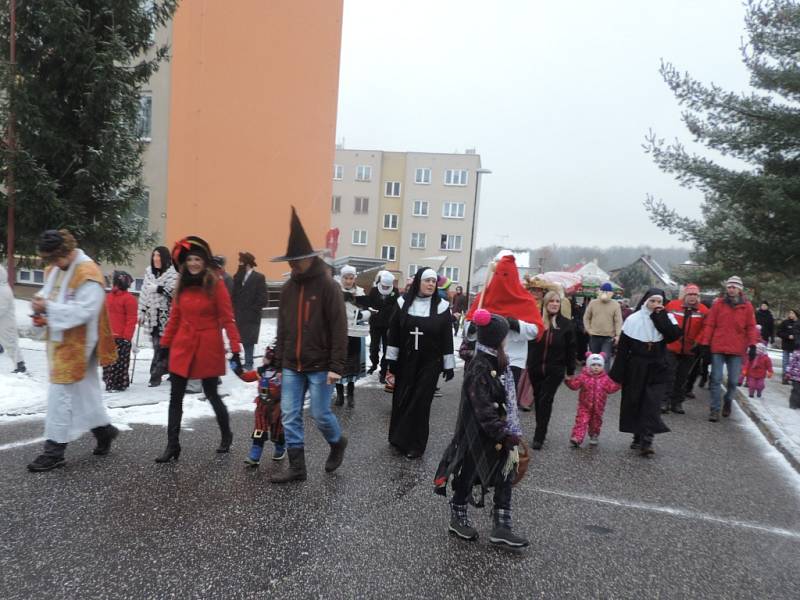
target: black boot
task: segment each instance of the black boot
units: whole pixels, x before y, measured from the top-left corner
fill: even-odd
[[[27,465],[28,470],[32,472],[40,472],[47,471],[64,466],[65,462],[64,455],[67,443],[58,443],[51,440],[46,440],[44,446],[44,452],[33,461]]]
[[[289,468],[285,471],[281,473],[275,473],[270,477],[270,481],[274,483],[284,483],[294,481],[305,481],[307,477],[304,453],[304,448],[290,448],[287,450],[289,459]]]
[[[119,435],[119,430],[111,424],[104,426],[95,428],[91,430],[97,441],[97,445],[93,451],[93,455],[103,456],[108,454],[113,440]]]
[[[465,504],[461,505],[455,504],[450,500],[451,518],[448,530],[453,534],[468,541],[474,541],[478,539],[479,535],[477,531],[469,520],[467,510],[469,505]]]
[[[671,405],[671,412],[675,414],[685,414],[685,411],[682,406],[682,402],[676,402]]]
[[[233,433],[229,430],[226,432],[222,433],[222,437],[220,445],[215,452],[219,453],[229,453],[232,443]]]
[[[354,382],[349,382],[347,385],[347,393],[346,391],[347,399],[347,403],[349,408],[354,408]]]
[[[182,403],[180,402],[171,400],[169,406],[167,431],[168,441],[166,449],[160,456],[154,460],[158,463],[166,463],[173,459],[177,461],[181,451],[179,440],[180,428],[182,416]]]
[[[336,406],[344,406],[344,386],[341,384],[336,384],[336,399],[333,404]]]
[[[630,445],[630,449],[637,450],[641,448],[641,438],[639,434],[633,434],[633,439]]]
[[[511,521],[511,509],[501,509],[496,507],[493,510],[494,526],[489,538],[491,543],[497,545],[505,545],[514,548],[520,548],[529,546],[529,541],[526,539],[513,533]]]
[[[17,368],[11,373],[26,373],[26,367],[24,361],[21,361],[17,363]]]
[[[329,444],[331,449],[325,465],[325,471],[330,473],[336,470],[341,465],[348,442],[347,438],[342,434],[338,442]]]
[[[155,459],[155,462],[160,463],[166,463],[174,459],[177,463],[181,450],[180,445],[174,446],[168,445],[162,454]]]

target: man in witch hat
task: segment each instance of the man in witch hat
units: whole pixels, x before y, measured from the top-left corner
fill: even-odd
[[[288,261],[291,268],[290,278],[281,289],[274,366],[281,371],[282,381],[281,411],[289,460],[289,470],[272,475],[271,481],[278,483],[307,479],[304,450],[303,403],[306,388],[310,393],[311,413],[315,423],[331,448],[325,467],[326,472],[335,471],[342,462],[347,441],[330,406],[333,387],[341,378],[347,357],[347,324],[344,302],[340,287],[331,277],[329,269],[319,256],[320,252],[313,249],[293,206],[287,253],[283,256],[272,258],[273,262]]]

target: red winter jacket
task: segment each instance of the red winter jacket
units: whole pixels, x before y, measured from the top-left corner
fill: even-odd
[[[706,306],[698,302],[696,306],[690,308],[684,306],[684,302],[680,298],[669,302],[665,307],[667,312],[675,317],[677,323],[681,330],[682,334],[681,338],[667,345],[667,349],[675,354],[685,355],[691,354],[698,338],[702,331],[705,318],[709,310]]]
[[[767,354],[758,354],[756,358],[747,365],[745,374],[751,378],[762,379],[768,376],[773,376],[773,367],[771,359]]]
[[[732,305],[723,298],[716,299],[705,319],[704,327],[698,339],[698,345],[709,345],[712,353],[732,355],[742,355],[750,345],[755,345],[760,340],[756,329],[755,314],[751,303],[743,297],[743,301],[736,305]]]
[[[173,302],[168,322],[160,342],[161,348],[170,348],[169,361],[169,372],[186,378],[201,379],[224,375],[226,370],[225,350],[222,332],[223,327],[227,334],[232,352],[240,352],[240,337],[234,320],[231,300],[226,287],[222,279],[218,279],[210,296],[202,286],[194,286],[183,288]]]
[[[604,404],[609,393],[613,393],[621,389],[621,386],[612,380],[607,373],[602,372],[597,375],[592,375],[588,367],[584,367],[579,375],[565,380],[565,384],[572,390],[580,390],[579,397],[580,404],[594,405],[600,402]]]
[[[133,336],[137,320],[138,303],[135,297],[130,293],[114,287],[107,295],[106,302],[112,334],[114,338],[121,338],[131,342]]]

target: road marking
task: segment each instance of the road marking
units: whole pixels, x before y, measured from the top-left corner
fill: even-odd
[[[0,444],[0,451],[8,450],[13,448],[35,444],[45,441],[45,437],[41,437],[37,438],[29,439],[4,444]]]
[[[726,518],[699,512],[654,504],[615,499],[601,496],[567,492],[538,488],[534,488],[537,492],[563,497],[634,509],[660,513],[683,518],[713,522],[735,527],[754,530],[800,540],[800,531],[796,531],[733,519]]]

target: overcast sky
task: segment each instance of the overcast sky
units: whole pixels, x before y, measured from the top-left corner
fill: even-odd
[[[474,146],[491,174],[483,177],[477,245],[503,244],[524,246],[585,244],[602,246],[648,244],[656,246],[682,245],[679,240],[653,226],[641,204],[648,192],[686,214],[699,215],[700,193],[679,187],[670,176],[660,172],[641,148],[650,127],[661,137],[691,141],[680,119],[680,108],[658,72],[662,57],[701,80],[739,91],[747,88],[748,74],[741,62],[739,48],[744,32],[744,8],[739,0],[497,0],[345,0],[337,132],[337,141],[347,147],[403,151],[461,152]]]

